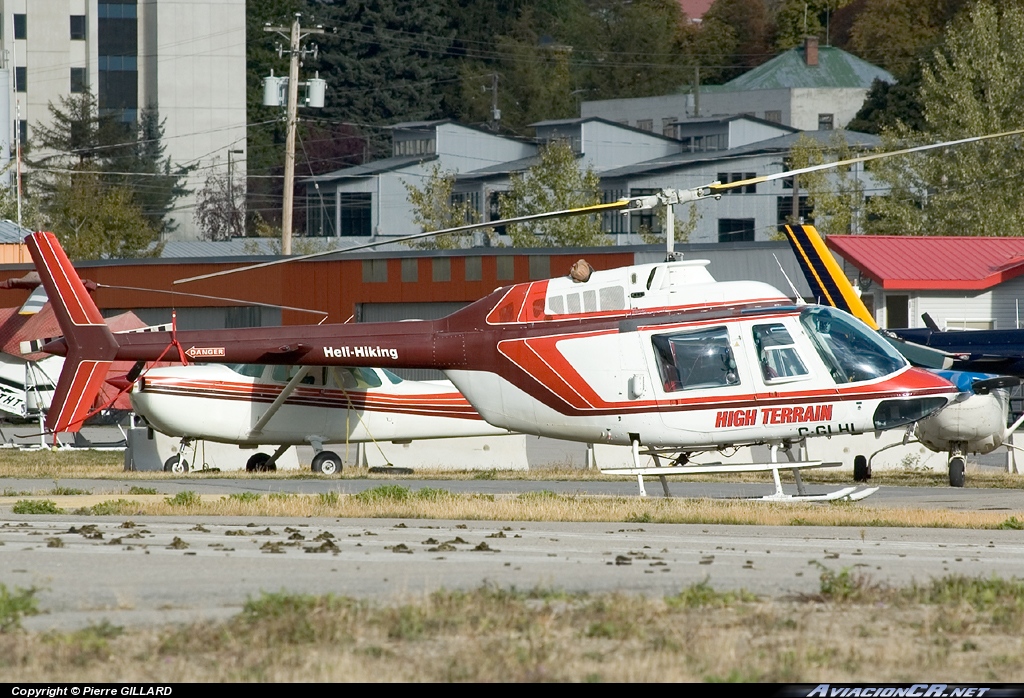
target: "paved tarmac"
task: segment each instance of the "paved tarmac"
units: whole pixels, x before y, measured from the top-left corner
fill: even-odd
[[[42,614],[25,620],[29,629],[70,629],[100,622],[139,626],[227,617],[238,612],[246,599],[264,592],[327,593],[394,601],[443,589],[474,589],[486,584],[519,589],[546,588],[585,592],[617,591],[651,595],[671,594],[705,579],[718,589],[743,589],[773,598],[816,593],[822,566],[838,571],[847,567],[880,582],[899,584],[952,574],[1020,577],[1024,568],[1024,530],[995,530],[820,527],[779,527],[661,524],[499,522],[378,519],[306,519],[197,517],[131,517],[135,527],[126,527],[127,517],[13,515],[10,508],[18,495],[0,498],[0,582],[9,589],[37,587]],[[852,506],[1004,511],[1024,520],[1024,495],[1021,491],[965,488],[887,488]],[[185,490],[224,495],[239,492],[355,492],[382,484],[380,480],[179,479],[144,482],[165,495]],[[534,490],[635,496],[635,482],[463,481],[419,479],[398,481],[405,487],[441,487],[451,491],[508,494]],[[767,485],[753,484],[672,482],[675,496],[737,497],[767,494]],[[58,484],[103,495],[123,493],[140,481],[66,479]],[[3,479],[0,486],[10,492],[48,492],[54,481]],[[821,492],[835,487],[823,485],[810,488]],[[647,487],[654,496],[661,486]]]

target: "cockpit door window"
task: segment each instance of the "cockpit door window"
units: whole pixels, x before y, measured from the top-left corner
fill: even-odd
[[[695,331],[656,335],[651,338],[664,391],[671,392],[732,386],[740,383],[735,359],[730,344],[727,327],[714,327]]]
[[[752,327],[753,338],[763,379],[766,383],[773,384],[802,379],[808,376],[809,372],[801,358],[794,341],[782,323],[763,324]]]

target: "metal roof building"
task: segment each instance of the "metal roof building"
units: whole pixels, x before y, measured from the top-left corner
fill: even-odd
[[[1020,298],[1024,297],[1024,238],[976,237],[862,236],[834,235],[827,239],[827,245],[845,260],[847,274],[862,288],[862,296],[880,324],[889,327],[924,327],[921,317],[926,312],[942,327],[952,329],[1009,329],[1021,326]]]

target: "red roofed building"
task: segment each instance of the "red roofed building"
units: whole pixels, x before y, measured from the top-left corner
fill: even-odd
[[[832,235],[827,240],[828,246],[846,262],[845,268],[852,281],[860,283],[865,301],[882,327],[924,327],[921,317],[926,312],[940,327],[952,329],[1011,329],[1019,326],[1021,312],[1018,302],[1024,295],[1024,238],[982,237],[941,237]]]

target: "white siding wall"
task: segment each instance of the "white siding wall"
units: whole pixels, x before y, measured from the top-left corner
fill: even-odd
[[[661,157],[679,152],[679,143],[659,137],[620,128],[615,125],[601,122],[586,122],[581,124],[582,134],[582,146],[584,166],[591,166],[597,171],[611,169]]]
[[[857,88],[794,88],[791,97],[792,110],[791,125],[802,130],[818,130],[818,114],[834,114],[834,128],[844,128],[860,109],[864,102],[868,90]]]
[[[536,148],[531,144],[489,134],[452,123],[444,123],[436,127],[436,150],[442,160],[444,169],[465,173],[491,165],[523,158],[536,152]]]
[[[733,148],[782,136],[787,135],[790,130],[744,119],[738,119],[729,123],[729,147]]]
[[[176,163],[194,163],[199,166],[189,177],[186,186],[194,192],[202,189],[211,167],[227,168],[227,150],[246,148],[245,0],[219,0],[213,4],[205,0],[139,0],[140,74],[145,67],[146,75],[140,75],[140,107],[158,105],[161,119],[166,119],[164,143],[168,154]],[[197,233],[192,218],[195,194],[177,201],[179,229],[177,236],[182,239],[194,238]],[[238,170],[244,172],[245,154],[232,156]],[[301,70],[300,79],[307,75]]]

